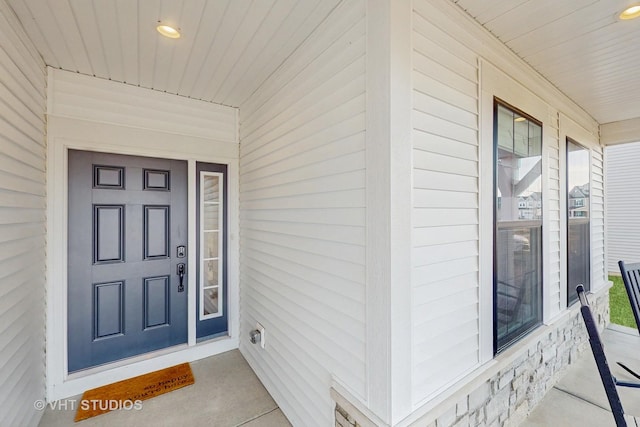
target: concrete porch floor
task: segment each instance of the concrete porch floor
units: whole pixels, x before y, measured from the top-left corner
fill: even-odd
[[[196,384],[144,401],[142,410],[114,411],[76,423],[73,421],[75,410],[52,409],[48,406],[39,425],[43,427],[57,427],[76,426],[80,427],[209,425],[219,427],[285,427],[291,425],[251,369],[238,350],[228,352],[191,363]],[[520,427],[599,427],[616,426],[591,352],[589,347],[577,363],[573,364],[562,379],[550,391]],[[635,380],[614,362],[620,361],[636,371],[640,372],[640,337],[635,329],[609,325],[601,335],[608,361],[614,375],[621,380]],[[625,413],[640,417],[640,389],[618,387]]]
[[[525,427],[599,427],[616,426],[590,347],[588,348],[577,363],[570,367],[565,376],[549,391],[541,402],[520,426]],[[636,372],[640,373],[640,337],[637,330],[610,324],[600,336],[604,344],[607,361],[614,376],[622,381],[639,382],[615,363],[621,362]],[[617,387],[626,414],[634,415],[640,422],[640,389]],[[629,426],[636,426],[628,420]]]
[[[128,426],[167,426],[202,425],[220,427],[285,427],[291,425],[237,349],[215,356],[191,363],[191,367],[195,378],[195,384],[145,401],[141,410],[120,410],[107,413],[75,423],[75,410],[52,409],[48,406],[39,425],[43,427],[64,427],[68,426],[87,427]],[[75,396],[74,400],[79,401],[81,396]]]

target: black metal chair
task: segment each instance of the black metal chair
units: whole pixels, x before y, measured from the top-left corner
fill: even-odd
[[[639,333],[640,333],[640,263],[628,264],[627,266],[623,261],[619,261],[618,263],[629,300]]]
[[[602,343],[598,332],[597,325],[593,317],[584,289],[583,285],[578,285],[576,289],[581,305],[581,312],[588,334],[591,347],[594,357],[617,427],[627,427],[623,408],[617,390],[617,386],[640,388],[640,383],[631,383],[617,380],[612,374],[607,361]],[[624,365],[617,363],[624,369],[635,377],[640,379],[640,376]],[[638,426],[637,420],[633,418],[636,426]]]

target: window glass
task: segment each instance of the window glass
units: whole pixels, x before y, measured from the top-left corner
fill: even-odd
[[[223,183],[223,174],[219,172],[200,171],[201,182],[200,187],[200,225],[199,276],[200,308],[199,319],[203,320],[223,316],[219,301],[222,291],[222,271],[218,266],[223,262],[221,249],[223,245],[222,234],[222,220],[223,204],[220,198],[220,189]]]
[[[567,242],[567,286],[568,304],[571,304],[577,300],[577,295],[575,289],[578,284],[583,284],[586,290],[590,290],[590,213],[589,209],[590,185],[590,151],[569,139],[567,139],[567,215],[568,219]]]
[[[542,129],[541,123],[496,101],[495,116],[495,222],[494,285],[494,321],[495,353],[499,352],[541,323],[542,317]]]

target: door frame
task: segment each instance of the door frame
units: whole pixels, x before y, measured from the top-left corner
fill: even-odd
[[[224,352],[239,347],[239,162],[237,157],[224,157],[237,153],[237,146],[218,155],[212,152],[212,141],[193,137],[174,135],[141,129],[130,130],[120,128],[118,133],[135,133],[135,137],[126,139],[128,145],[112,143],[123,139],[97,131],[85,139],[63,136],[55,136],[56,132],[71,124],[64,119],[49,116],[47,158],[47,228],[46,327],[46,395],[49,402],[79,394],[89,389],[177,364],[196,360]],[[229,310],[228,335],[212,340],[196,344],[196,301],[197,283],[195,274],[188,274],[188,344],[165,349],[118,361],[72,374],[68,374],[67,353],[67,263],[68,157],[69,149],[181,160],[186,160],[188,164],[188,254],[196,255],[196,161],[225,164],[228,168],[228,263],[228,306]],[[141,137],[163,140],[159,148],[150,149],[143,144],[138,145],[134,142]],[[188,269],[192,272],[196,271],[196,257],[190,255]],[[179,142],[181,138],[188,140],[191,150],[185,151],[185,146]],[[55,127],[57,121],[63,122]]]

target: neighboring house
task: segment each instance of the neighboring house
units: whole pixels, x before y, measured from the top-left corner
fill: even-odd
[[[519,196],[518,201],[519,219],[533,219],[542,217],[542,196],[541,192],[534,192],[526,196]]]
[[[640,223],[636,215],[640,210],[640,195],[637,190],[637,185],[640,181],[640,142],[606,147],[605,173],[606,177],[606,216],[607,237],[606,241],[607,263],[608,272],[620,275],[618,261],[622,260],[629,263],[640,262]]]
[[[200,61],[200,66],[234,82],[212,88],[190,69],[186,78],[208,102],[187,98],[181,84],[163,91],[138,87],[176,78],[167,68],[173,60],[187,62],[187,53],[175,49],[147,64],[154,51],[100,50],[93,19],[107,2],[46,2],[67,5],[49,13],[34,2],[0,0],[0,265],[0,425],[36,425],[41,415],[32,407],[36,399],[55,400],[134,375],[238,348],[294,426],[330,426],[347,414],[363,425],[501,425],[522,420],[585,346],[576,304],[571,305],[572,283],[568,242],[567,200],[589,199],[589,214],[580,255],[588,263],[593,303],[603,324],[608,318],[608,283],[605,263],[603,145],[640,136],[637,121],[606,128],[529,66],[450,0],[358,0],[299,2],[300,9],[278,1],[267,18],[242,0],[227,3],[237,15],[224,22],[222,9],[189,16],[236,28],[236,20],[261,28],[249,52],[227,49],[226,62]],[[567,166],[568,141],[575,141],[587,156],[580,167],[588,172],[582,198],[568,197]],[[110,70],[121,78],[94,77],[85,69],[107,70],[120,59],[141,68]],[[266,329],[266,346],[252,345],[247,338],[258,322]],[[84,11],[77,28],[56,23],[71,19],[69,4]],[[115,13],[133,2],[119,2],[107,10],[126,27],[130,15]],[[191,54],[222,54],[220,47],[195,45]],[[81,49],[76,29],[96,36],[86,42],[97,49]],[[132,327],[141,339],[125,341]],[[154,4],[139,0],[140,14]],[[254,34],[225,28],[240,38]],[[152,263],[160,269],[141,274]]]
[[[583,217],[587,216],[589,204],[589,183],[579,186],[575,186],[569,191],[568,196],[568,215],[570,218],[575,217]]]

